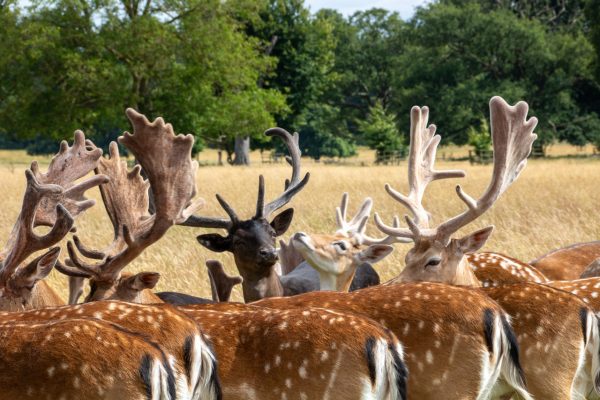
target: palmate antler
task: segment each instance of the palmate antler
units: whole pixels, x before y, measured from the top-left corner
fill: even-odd
[[[445,244],[450,240],[451,235],[486,212],[501,195],[517,178],[525,166],[536,136],[533,132],[538,120],[534,117],[527,120],[528,105],[523,101],[511,106],[497,95],[490,100],[490,114],[494,155],[494,165],[491,182],[482,196],[476,200],[464,192],[459,184],[455,189],[459,197],[467,206],[467,210],[434,228],[429,227],[430,220],[429,215],[422,204],[422,197],[427,185],[433,180],[454,177],[464,176],[464,171],[433,171],[436,149],[440,139],[437,135],[433,136],[436,127],[432,125],[426,129],[427,109],[415,107],[411,110],[411,156],[409,160],[409,177],[410,191],[408,196],[401,195],[386,184],[386,189],[391,196],[404,205],[412,212],[414,218],[406,217],[408,228],[391,227],[384,224],[376,213],[375,220],[379,229],[388,235],[405,238],[417,241],[424,237],[433,238]]]
[[[152,124],[143,115],[129,108],[126,112],[134,128],[134,134],[126,133],[118,139],[120,143],[127,147],[140,163],[128,172],[126,162],[120,159],[117,143],[110,144],[110,158],[101,160],[95,173],[107,174],[111,179],[110,183],[101,187],[102,198],[114,229],[114,240],[103,252],[86,248],[76,236],[68,243],[69,259],[59,268],[62,272],[72,276],[84,276],[107,280],[116,279],[122,270],[148,247],[160,239],[170,227],[185,220],[204,203],[202,199],[192,200],[196,192],[195,175],[198,164],[190,158],[194,139],[192,135],[175,135],[172,126],[159,117]],[[152,215],[148,211],[148,186],[155,200],[155,211]],[[75,248],[84,256],[102,261],[95,264],[86,263],[78,255]],[[139,174],[142,167],[148,177],[147,181]]]
[[[20,214],[15,224],[4,249],[0,255],[0,287],[4,288],[12,277],[18,274],[19,267],[24,260],[37,251],[49,248],[59,242],[73,227],[75,217],[95,204],[95,200],[88,200],[83,196],[85,191],[90,188],[108,181],[106,175],[98,175],[76,184],[76,180],[88,174],[96,165],[103,152],[90,142],[86,143],[84,135],[81,131],[76,131],[73,146],[69,147],[66,141],[61,142],[59,153],[54,156],[46,173],[40,172],[38,164],[34,162],[25,172],[27,184]],[[50,270],[56,262],[60,251],[59,247],[53,247],[29,265],[40,264]],[[46,235],[38,236],[33,229],[39,225],[45,225],[53,227]]]
[[[291,134],[282,128],[271,128],[264,133],[268,136],[276,136],[281,138],[286,145],[290,154],[288,161],[292,167],[292,175],[290,180],[286,179],[283,193],[277,198],[265,205],[264,202],[265,189],[263,176],[259,175],[259,186],[257,198],[256,211],[253,218],[267,218],[274,212],[289,203],[294,196],[304,188],[310,177],[310,173],[306,173],[304,177],[300,179],[301,152],[299,146],[299,138],[298,133]],[[239,218],[233,208],[217,193],[216,197],[219,203],[228,215],[229,219],[214,217],[208,217],[192,216],[185,221],[182,225],[194,227],[215,228],[229,229],[239,222]]]

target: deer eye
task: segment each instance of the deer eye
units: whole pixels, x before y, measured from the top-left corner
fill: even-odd
[[[436,266],[440,264],[441,260],[441,259],[436,257],[428,260],[427,265],[426,263],[425,268],[433,266]]]
[[[347,250],[347,247],[345,242],[341,241],[339,242],[334,242],[333,245],[335,248],[341,250],[343,252]]]

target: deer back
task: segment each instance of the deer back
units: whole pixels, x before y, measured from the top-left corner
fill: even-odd
[[[479,253],[466,254],[466,258],[477,278],[484,287],[491,286],[497,286],[503,284],[525,282],[543,283],[549,281],[544,275],[534,267],[513,258],[498,253],[488,252],[479,252]]]
[[[563,248],[555,250],[532,261],[529,263],[540,271],[551,280],[573,280],[578,279],[587,266],[591,264],[596,259],[600,257],[600,241],[593,241],[595,242],[579,243]]]

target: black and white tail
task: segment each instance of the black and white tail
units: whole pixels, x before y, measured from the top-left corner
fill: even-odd
[[[387,340],[382,338],[376,339],[372,337],[368,339],[365,345],[366,355],[369,371],[373,396],[367,396],[367,398],[375,400],[405,400],[407,395],[407,386],[408,372],[403,359],[403,348],[399,341],[391,334]]]
[[[583,307],[580,311],[580,316],[583,339],[582,347],[580,353],[579,363],[576,374],[571,389],[571,397],[574,399],[600,399],[600,330],[599,325],[600,321],[593,311]]]
[[[222,396],[221,388],[217,370],[217,362],[210,345],[204,337],[200,334],[191,336],[187,338],[184,346],[184,358],[186,370],[188,373],[192,396],[192,400],[221,400]]]

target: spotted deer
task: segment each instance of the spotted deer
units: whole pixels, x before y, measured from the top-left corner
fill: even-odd
[[[197,321],[208,339],[212,340],[215,355],[219,361],[218,368],[224,399],[276,399],[296,397],[302,399],[324,398],[335,399],[394,399],[405,400],[407,372],[404,364],[402,346],[395,336],[375,322],[365,317],[317,308],[313,309],[306,307],[301,310],[274,310],[236,303],[180,305],[178,309]],[[143,301],[143,296],[138,296],[136,301]]]
[[[411,142],[408,173],[410,193],[405,196],[386,185],[386,191],[395,199],[408,208],[413,217],[405,217],[407,227],[387,226],[375,213],[375,221],[381,231],[400,240],[410,239],[415,244],[406,256],[404,270],[389,283],[420,281],[434,281],[457,285],[480,287],[480,282],[465,255],[479,250],[485,243],[494,227],[486,227],[461,238],[452,238],[457,231],[475,220],[489,209],[518,177],[526,165],[527,159],[536,136],[533,131],[537,123],[535,116],[527,120],[528,105],[522,101],[511,107],[501,98],[495,97],[490,100],[490,114],[494,154],[494,163],[491,181],[481,197],[474,199],[457,186],[458,197],[466,204],[467,210],[443,222],[435,227],[431,226],[431,216],[421,203],[427,184],[442,177],[463,175],[454,171],[436,171],[433,167],[439,136],[434,136],[435,125],[427,126],[428,112],[426,108],[414,107],[411,112]],[[529,390],[535,398],[554,399],[582,399],[591,392],[597,391],[599,341],[596,315],[578,298],[563,292],[560,296],[557,290],[543,285],[523,283],[493,288],[485,288],[481,291],[498,302],[511,316],[522,351],[521,356]],[[540,365],[562,365],[550,375]],[[560,325],[547,330],[548,324]]]
[[[84,133],[76,130],[72,147],[63,141],[58,152],[51,160],[47,172],[42,173],[35,160],[25,172],[27,183],[20,213],[4,248],[0,254],[0,310],[19,310],[62,305],[66,302],[43,280],[54,268],[61,248],[55,247],[73,228],[75,218],[96,203],[84,197],[85,190],[106,182],[108,178],[103,175],[98,175],[76,183],[75,181],[87,175],[95,166],[103,152],[85,140]],[[50,232],[40,236],[33,229],[40,225],[51,227]],[[25,261],[32,255],[43,250],[47,252],[25,264]]]
[[[214,233],[198,235],[197,239],[200,244],[212,251],[219,252],[229,251],[233,253],[237,268],[243,279],[242,285],[244,300],[248,302],[271,296],[280,296],[293,293],[294,289],[285,284],[285,280],[280,278],[276,271],[276,266],[278,255],[275,245],[275,238],[286,232],[293,218],[293,209],[287,209],[276,216],[269,222],[270,216],[291,201],[294,196],[302,190],[311,176],[308,172],[301,180],[300,163],[301,154],[298,143],[299,137],[297,133],[293,135],[281,128],[273,128],[266,131],[266,136],[276,136],[282,139],[289,151],[292,170],[291,180],[286,180],[284,192],[278,197],[265,205],[264,177],[260,175],[256,212],[252,218],[245,220],[241,220],[235,211],[221,196],[217,195],[218,202],[228,215],[228,219],[214,217],[192,216],[183,224],[187,226],[209,228],[218,228],[227,230],[227,237]]]
[[[308,307],[322,307],[339,312],[348,312],[369,317],[377,321],[395,334],[404,346],[405,358],[409,373],[407,397],[422,400],[447,399],[488,399],[506,384],[511,388],[506,392],[518,394],[524,399],[532,399],[527,390],[520,364],[518,346],[507,314],[497,303],[478,290],[435,283],[422,282],[375,286],[351,292],[317,291],[290,297],[266,298],[252,304],[259,306],[283,310],[298,309],[302,310]]]
[[[90,278],[90,291],[85,300],[118,299],[135,302],[162,302],[151,291],[137,289],[155,286],[159,274],[146,272],[133,275],[121,271],[148,247],[159,240],[173,225],[183,222],[204,203],[202,199],[192,200],[196,193],[195,176],[198,164],[190,158],[194,139],[192,135],[175,135],[172,126],[159,117],[151,124],[146,117],[132,109],[127,109],[126,113],[133,126],[133,134],[126,133],[118,139],[136,158],[139,163],[129,172],[126,162],[120,159],[117,143],[112,142],[109,148],[110,158],[101,158],[94,172],[111,177],[109,183],[99,186],[105,208],[114,228],[114,237],[112,243],[102,251],[87,248],[76,235],[66,244],[69,256],[64,265],[57,267],[62,272],[71,276]],[[149,214],[148,188],[152,192],[155,202],[155,213]],[[85,257],[100,261],[93,263],[83,260],[78,252]],[[146,172],[147,181],[140,176],[141,167]],[[139,296],[147,298],[140,301]],[[116,293],[117,288],[122,292]]]
[[[174,379],[176,399],[220,399],[221,395],[220,384],[216,369],[216,359],[198,324],[179,311],[172,307],[161,305],[144,305],[114,301],[104,301],[77,305],[33,310],[18,313],[10,312],[0,312],[0,329],[14,325],[16,321],[21,324],[47,324],[53,321],[83,319],[101,320],[136,334],[144,339],[155,343],[159,343],[165,354]],[[69,337],[70,333],[66,331],[64,335]]]
[[[219,374],[223,382],[224,398],[231,399],[344,399],[408,399],[406,385],[407,371],[403,361],[403,349],[395,336],[372,320],[357,315],[317,308],[278,310],[233,303],[220,303],[211,305],[187,305],[178,308],[199,322],[213,341],[215,352],[219,360]]]
[[[83,398],[93,400],[122,399],[177,400],[172,369],[166,356],[161,347],[138,334],[106,321],[86,319],[72,319],[49,321],[39,323],[23,322],[16,318],[0,326],[0,356],[3,361],[0,365],[0,384],[3,400],[19,400],[27,398],[78,399]],[[17,318],[19,313],[13,313]]]
[[[534,267],[511,257],[506,256],[502,254],[493,252],[478,252],[465,255],[468,263],[483,287],[496,286],[503,284],[525,282],[542,283],[549,282],[548,278]]]
[[[571,280],[578,279],[588,266],[600,257],[600,241],[592,241],[594,242],[579,243],[566,247],[554,250],[530,262],[530,264],[536,268],[551,280]]]

